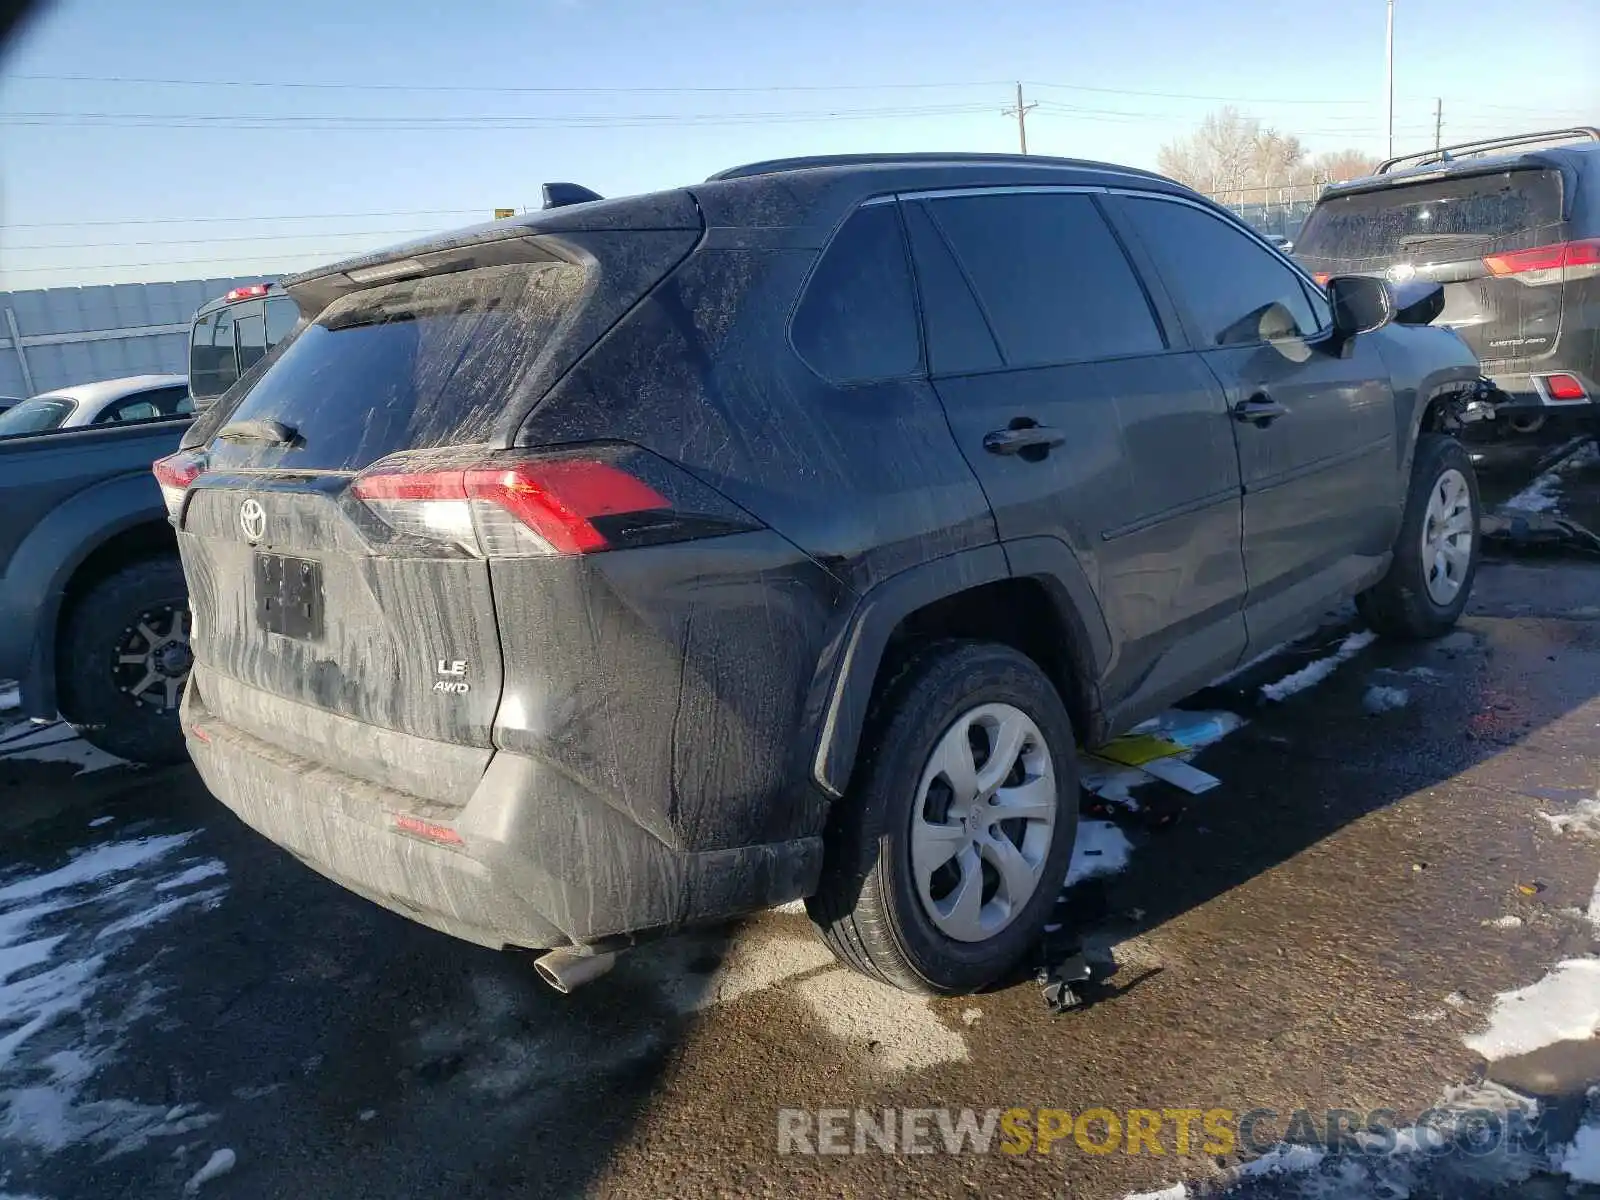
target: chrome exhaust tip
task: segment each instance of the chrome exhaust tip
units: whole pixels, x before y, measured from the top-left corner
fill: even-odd
[[[566,994],[604,975],[615,965],[616,952],[588,952],[581,948],[569,946],[549,951],[535,960],[534,965],[541,978],[558,992]]]

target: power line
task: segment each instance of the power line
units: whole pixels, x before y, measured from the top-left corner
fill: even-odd
[[[118,220],[75,221],[5,224],[1,229],[75,228],[157,224],[231,223],[261,221],[350,219],[405,216],[444,216],[480,213],[484,210],[481,206],[452,210],[399,210],[383,212],[234,216],[131,218]]]
[[[989,112],[989,106],[974,104],[883,110],[842,110],[812,113],[743,113],[724,116],[663,114],[622,119],[592,116],[474,118],[469,116],[436,118],[426,117],[362,118],[319,117],[289,118],[234,116],[150,114],[131,118],[123,114],[63,113],[0,115],[0,125],[19,127],[209,129],[302,132],[428,132],[507,131],[541,129],[605,129],[681,127],[690,128],[752,125],[822,123],[844,120],[873,120]]]
[[[165,259],[149,262],[94,264],[70,264],[59,266],[42,266],[15,268],[0,268],[0,278],[10,274],[49,272],[79,272],[201,265],[215,263],[240,261],[226,256],[214,256],[204,258],[180,260]],[[338,248],[340,249],[241,256],[251,262],[291,259],[304,259],[316,262],[333,262],[361,252],[360,248]]]
[[[1014,86],[1010,80],[934,81],[834,84],[647,86],[529,86],[392,83],[367,83],[344,80],[280,80],[216,79],[28,73],[9,76],[15,80],[132,85],[257,89],[428,92],[551,95],[645,95],[799,93],[953,89]],[[1095,93],[1243,103],[1306,104],[1363,104],[1369,101],[1349,98],[1258,97],[1166,92],[1041,81],[1024,81],[1028,86]]]
[[[0,250],[16,251],[71,250],[94,248],[136,247],[272,241],[319,238],[400,236],[436,232],[435,226],[386,230],[326,231],[317,230],[299,233],[262,234],[223,237],[201,236],[138,241],[87,242],[9,245],[0,242]]]
[[[861,84],[645,86],[601,86],[569,87],[372,83],[328,81],[180,79],[144,77],[41,74],[13,74],[12,80],[258,89],[284,89],[574,95],[612,95],[731,94],[972,88],[1010,86],[1008,81],[980,81],[912,82]]]

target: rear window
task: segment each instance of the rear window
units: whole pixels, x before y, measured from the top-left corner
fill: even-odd
[[[371,288],[339,298],[289,344],[231,412],[229,421],[276,420],[296,431],[295,444],[286,450],[257,443],[217,443],[211,453],[219,464],[277,464],[307,469],[357,469],[395,451],[483,441],[507,399],[540,356],[560,323],[577,308],[586,277],[583,268],[557,262],[488,267]]]
[[[1295,241],[1295,255],[1308,259],[1333,260],[1354,268],[1396,261],[1444,262],[1480,257],[1485,253],[1526,248],[1562,239],[1562,180],[1556,170],[1520,170],[1487,175],[1428,181],[1326,199],[1314,207]]]

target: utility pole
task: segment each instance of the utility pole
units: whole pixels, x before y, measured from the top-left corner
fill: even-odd
[[[1022,83],[1018,82],[1016,86],[1016,102],[1014,107],[1002,110],[1002,115],[1009,116],[1015,114],[1017,118],[1019,138],[1020,152],[1024,155],[1028,154],[1027,145],[1025,120],[1027,112],[1037,107],[1037,102],[1024,104]]]
[[[1435,131],[1434,148],[1437,152],[1441,147],[1442,115],[1442,98],[1436,97],[1435,112]]]
[[[1386,115],[1387,157],[1392,158],[1394,154],[1394,129],[1393,114],[1394,92],[1394,0],[1387,0],[1386,49]]]

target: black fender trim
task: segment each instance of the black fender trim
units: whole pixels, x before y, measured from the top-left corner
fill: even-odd
[[[56,640],[65,592],[74,573],[93,553],[127,530],[167,520],[148,469],[106,480],[72,496],[40,521],[13,553],[0,586],[0,629],[5,630],[4,659],[17,663],[23,711],[29,717],[52,718],[57,717]]]
[[[876,585],[860,598],[849,619],[821,722],[811,766],[812,780],[831,798],[844,795],[857,755],[880,664],[892,633],[908,615],[934,602],[983,585],[1020,577],[1038,579],[1061,615],[1073,644],[1067,648],[1075,667],[1086,672],[1091,688],[1092,725],[1099,721],[1098,681],[1111,661],[1111,639],[1092,587],[1069,547],[1054,537],[1038,537],[966,550],[910,568]],[[1078,731],[1081,737],[1093,737],[1094,729]]]

